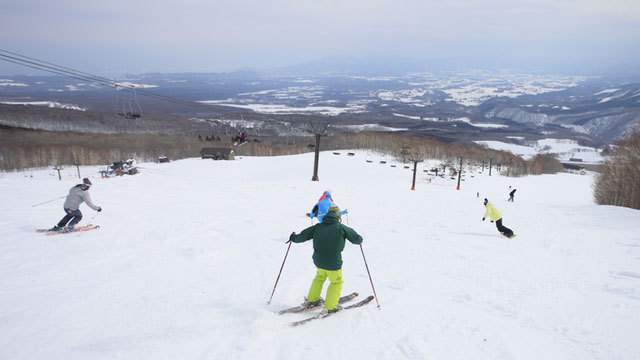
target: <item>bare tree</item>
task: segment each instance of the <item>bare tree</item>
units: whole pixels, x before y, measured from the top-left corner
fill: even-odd
[[[622,206],[636,209],[640,209],[640,130],[635,128],[622,140],[618,142],[612,152],[612,156],[604,163],[601,173],[597,175],[594,187],[594,196],[597,203],[601,205],[607,205]]]

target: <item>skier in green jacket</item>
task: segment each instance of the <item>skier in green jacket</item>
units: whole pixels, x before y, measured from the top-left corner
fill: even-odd
[[[342,277],[342,258],[341,253],[345,246],[345,239],[354,244],[361,244],[364,240],[355,230],[341,223],[341,212],[337,205],[331,205],[323,218],[322,222],[303,230],[300,234],[292,233],[289,240],[295,243],[301,243],[313,239],[314,252],[312,258],[317,269],[317,273],[310,287],[305,305],[312,306],[322,301],[320,297],[325,280],[329,277],[330,283],[326,295],[325,312],[332,313],[340,310],[339,300],[343,282]]]

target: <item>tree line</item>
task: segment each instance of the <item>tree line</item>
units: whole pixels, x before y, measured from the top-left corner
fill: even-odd
[[[33,167],[41,167],[59,165],[104,165],[127,158],[134,158],[140,161],[156,161],[161,156],[177,159],[199,156],[201,148],[213,146],[195,136],[139,134],[107,134],[55,132],[0,128],[0,170],[16,170]],[[484,161],[488,167],[490,159],[494,165],[500,164],[506,168],[508,176],[521,176],[529,174],[555,173],[562,170],[562,165],[551,155],[540,155],[531,160],[527,161],[509,152],[494,150],[482,147],[451,144],[425,137],[402,134],[374,132],[363,132],[359,133],[343,133],[321,138],[321,150],[359,149],[377,151],[403,160],[403,150],[415,156],[427,159],[438,159],[453,166],[458,163],[459,156],[467,163],[472,162],[478,164]],[[276,156],[306,153],[314,150],[312,137],[274,136],[259,137],[259,141],[250,141],[240,147],[234,147],[229,139],[225,138],[215,142],[215,147],[226,147],[234,149],[236,156]]]
[[[594,185],[594,196],[597,203],[601,205],[610,205],[627,207],[635,209],[640,209],[640,129],[634,128],[625,138],[615,144],[609,158],[605,162],[602,167],[602,171],[597,175]]]
[[[27,168],[61,165],[105,165],[117,161],[129,158],[134,158],[140,161],[157,161],[159,156],[166,156],[172,159],[192,157],[199,153],[201,145],[196,137],[190,136],[157,135],[145,134],[98,134],[59,132],[53,132],[17,129],[0,129],[0,170],[9,171]]]

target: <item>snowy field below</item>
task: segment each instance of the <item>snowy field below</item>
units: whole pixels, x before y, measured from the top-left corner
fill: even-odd
[[[101,180],[98,167],[81,167],[81,172],[92,179],[91,197],[104,210],[99,214],[82,204],[83,224],[100,224],[100,230],[49,237],[34,230],[53,226],[63,215],[61,199],[35,207],[31,206],[65,195],[78,180],[73,167],[63,171],[63,182],[52,169],[0,174],[0,223],[4,231],[0,241],[0,359],[333,359],[639,359],[640,349],[637,334],[640,311],[640,210],[595,205],[592,194],[593,175],[562,174],[514,178],[469,172],[458,191],[450,178],[430,182],[419,172],[415,191],[410,191],[412,170],[380,163],[374,156],[357,151],[355,156],[320,154],[319,182],[312,182],[313,154],[281,157],[243,157],[234,161],[190,159],[164,164],[142,163],[140,174]],[[328,187],[340,207],[350,212],[342,220],[364,236],[363,248],[381,307],[376,302],[295,328],[287,325],[306,316],[297,314],[277,315],[277,311],[301,303],[314,275],[311,242],[292,245],[271,304],[267,304],[286,251],[288,235],[312,224],[305,215]],[[357,290],[362,298],[373,293],[359,247],[348,243],[343,253],[343,295]],[[504,214],[504,224],[518,235],[513,239],[502,237],[488,220],[483,222],[485,196]],[[516,188],[515,202],[507,202],[509,186]]]
[[[544,139],[531,142],[527,145],[521,145],[496,141],[474,141],[478,144],[493,149],[498,150],[509,151],[526,159],[530,159],[539,154],[555,154],[559,160],[564,162],[571,161],[571,159],[579,159],[578,162],[591,163],[600,163],[604,161],[603,157],[600,153],[598,149],[579,145],[575,140],[563,139]],[[516,139],[519,137],[511,137]]]

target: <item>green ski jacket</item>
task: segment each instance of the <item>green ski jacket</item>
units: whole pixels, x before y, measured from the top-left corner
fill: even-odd
[[[340,223],[336,214],[332,212],[328,212],[323,218],[322,222],[305,229],[299,234],[289,236],[291,242],[300,243],[313,239],[313,244],[314,252],[312,257],[316,267],[327,270],[337,270],[342,268],[342,258],[341,253],[345,246],[345,238],[354,244],[361,244],[363,241],[362,237],[353,229]]]

